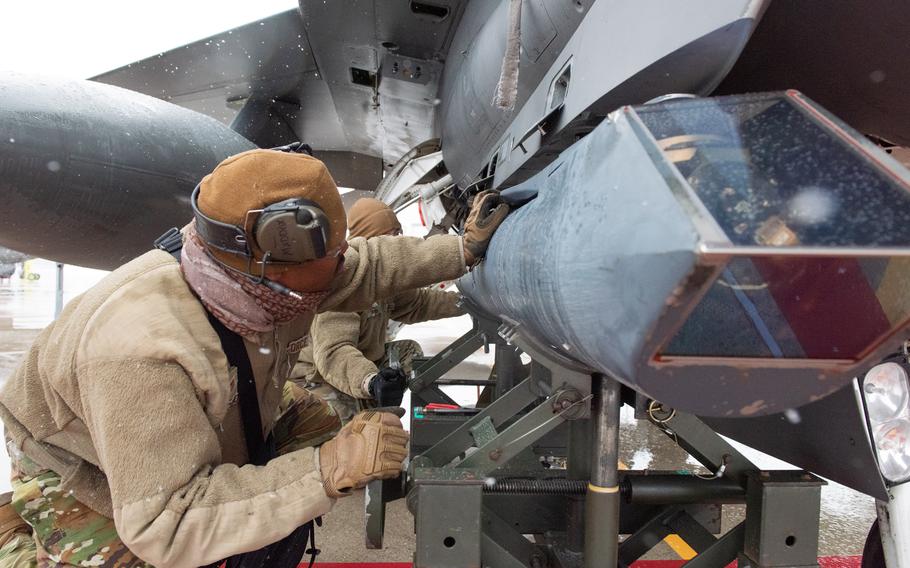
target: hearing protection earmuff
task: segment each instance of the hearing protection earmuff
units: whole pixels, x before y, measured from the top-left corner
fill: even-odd
[[[199,210],[198,201],[201,182],[191,194],[191,204],[195,219],[197,232],[208,245],[225,252],[247,257],[251,268],[254,263],[262,264],[262,272],[267,264],[297,264],[330,256],[339,256],[341,248],[326,252],[326,244],[329,238],[329,220],[318,204],[309,200],[293,198],[269,205],[263,209],[247,211],[243,227],[213,220]],[[312,147],[299,141],[287,145],[276,147],[271,150],[292,153],[303,153],[313,157]],[[255,260],[258,255],[262,260]]]
[[[264,277],[266,266],[270,264],[293,265],[330,256],[338,256],[344,249],[340,246],[330,251],[325,251],[330,229],[328,218],[318,204],[307,199],[292,198],[268,206],[263,209],[247,211],[243,227],[214,220],[201,212],[198,206],[199,184],[190,197],[198,234],[209,247],[247,258],[248,266],[247,273],[255,280],[280,293],[300,299],[300,295],[277,282]],[[259,264],[259,277],[253,276],[253,264]]]
[[[211,219],[199,210],[198,203],[199,188],[198,184],[191,195],[191,203],[196,223],[196,230],[207,245],[219,250],[248,258],[251,264],[297,264],[337,254],[341,250],[325,251],[329,235],[329,219],[318,205],[310,200],[294,198],[272,204],[262,209],[248,211],[243,227]]]

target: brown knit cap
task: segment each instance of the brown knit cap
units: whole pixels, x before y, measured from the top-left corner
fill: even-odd
[[[242,226],[248,211],[259,209],[290,198],[302,198],[315,202],[324,211],[330,222],[329,240],[326,244],[327,250],[332,250],[345,240],[346,226],[345,212],[336,184],[324,164],[319,160],[308,155],[271,150],[255,149],[227,158],[202,180],[198,200],[198,206],[202,213],[218,221]],[[247,270],[247,263],[244,258],[210,248],[211,253],[224,263],[241,270]]]
[[[393,210],[387,204],[372,198],[361,198],[354,203],[348,212],[348,223],[350,231],[350,237],[363,237],[368,238],[387,234],[394,230],[401,231],[402,227]]]

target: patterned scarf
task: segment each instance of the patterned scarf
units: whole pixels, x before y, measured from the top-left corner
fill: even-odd
[[[208,253],[196,231],[194,220],[187,229],[181,257],[181,268],[186,280],[208,311],[232,331],[252,341],[260,343],[261,334],[271,332],[276,325],[288,322],[308,312],[314,313],[320,304],[331,291],[307,292],[298,292],[303,298],[298,299],[276,292],[246,275],[223,266]]]

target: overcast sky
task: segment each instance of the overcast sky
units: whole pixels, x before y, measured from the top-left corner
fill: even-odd
[[[86,78],[297,6],[297,0],[158,0],[154,2],[139,2],[128,0],[86,0],[78,1],[56,0],[6,0],[0,9],[0,69],[64,76],[74,78]]]

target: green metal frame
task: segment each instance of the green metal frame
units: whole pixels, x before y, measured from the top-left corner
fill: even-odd
[[[531,450],[547,435],[547,446],[565,451],[568,479],[587,481],[591,473],[593,446],[591,375],[585,370],[522,338],[520,327],[477,319],[474,328],[436,356],[416,368],[410,386],[417,396],[429,402],[446,396],[438,388],[441,377],[478,348],[492,344],[505,349],[497,359],[511,388],[500,388],[494,401],[475,415],[447,422],[455,427],[431,447],[411,459],[406,482],[374,482],[368,489],[368,546],[381,547],[385,503],[407,493],[409,506],[415,515],[417,536],[416,568],[471,568],[482,565],[509,568],[581,568],[585,563],[584,496],[576,494],[487,494],[484,487],[490,476],[501,477],[547,475]],[[628,502],[622,501],[618,531],[630,535],[618,546],[618,566],[629,566],[669,534],[678,534],[699,554],[684,565],[690,568],[720,567],[738,558],[743,567],[815,566],[804,563],[817,545],[819,479],[802,472],[772,472],[763,474],[737,450],[695,416],[674,412],[665,417],[647,416],[645,403],[638,405],[637,418],[651,418],[651,422],[718,477],[716,494],[692,493],[692,476],[678,475],[682,488],[666,475],[664,485],[648,483],[642,501],[635,501],[634,485]],[[747,499],[747,520],[717,539],[721,503],[738,502]],[[531,375],[514,385],[521,351],[532,357]],[[780,546],[784,532],[803,546]],[[681,503],[679,496],[696,495],[700,503]],[[536,542],[528,541],[524,533],[541,531]],[[601,526],[600,538],[610,538]],[[557,428],[566,424],[565,434]]]

